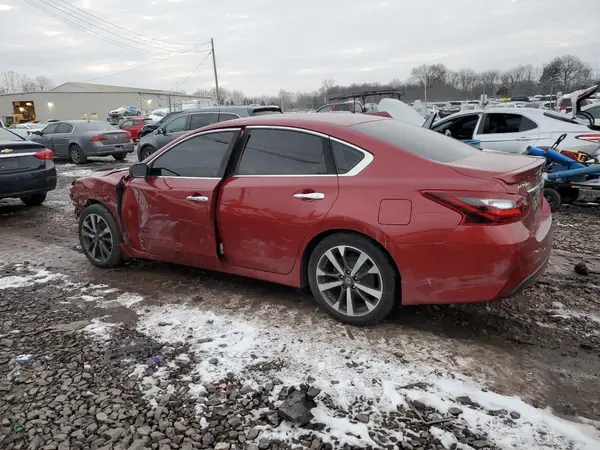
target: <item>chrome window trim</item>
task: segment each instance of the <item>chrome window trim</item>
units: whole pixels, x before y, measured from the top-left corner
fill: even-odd
[[[33,156],[37,154],[39,152],[26,152],[28,153],[24,153],[4,154],[0,154],[0,158],[12,158],[24,156]],[[45,149],[40,149],[40,151],[43,151]]]
[[[256,129],[271,129],[289,131],[301,132],[322,138],[332,140],[352,148],[363,153],[365,156],[361,161],[348,172],[344,174],[281,174],[247,175],[233,175],[234,178],[246,178],[251,177],[255,178],[262,177],[270,178],[275,177],[283,177],[287,178],[294,177],[343,177],[356,176],[370,164],[374,160],[374,155],[367,151],[355,145],[343,140],[318,132],[301,128],[288,126],[278,126],[256,125],[245,127],[249,130]]]
[[[202,136],[208,134],[212,134],[220,132],[231,132],[229,131],[238,132],[241,130],[241,127],[237,127],[235,128],[225,128],[209,130],[198,133],[187,137],[166,148],[162,151],[159,151],[154,154],[155,156],[149,160],[146,164],[148,166],[154,162],[157,158],[171,150],[176,147],[180,144],[189,140],[196,137]],[[220,177],[191,177],[169,176],[155,176],[156,178],[181,179],[215,179],[220,180]]]

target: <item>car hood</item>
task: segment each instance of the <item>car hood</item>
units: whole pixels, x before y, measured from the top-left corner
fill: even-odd
[[[423,126],[424,120],[422,115],[409,105],[397,99],[385,98],[379,102],[378,106],[379,112],[386,112],[393,118],[397,120],[419,126]]]

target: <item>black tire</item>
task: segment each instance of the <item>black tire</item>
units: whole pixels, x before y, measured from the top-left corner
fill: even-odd
[[[127,153],[117,153],[112,155],[115,160],[119,161],[123,161],[126,159],[127,155]]]
[[[144,160],[156,151],[156,149],[150,145],[148,145],[139,150],[138,159],[140,162]]]
[[[563,188],[558,190],[559,193],[561,197],[563,205],[564,204],[571,204],[578,200],[580,192],[579,189],[575,188]]]
[[[28,196],[22,197],[20,199],[25,205],[30,206],[38,206],[42,204],[45,200],[47,195],[44,191],[44,193],[40,193],[32,194]]]
[[[90,262],[95,265],[102,268],[108,268],[116,266],[120,264],[122,260],[120,252],[120,246],[121,238],[119,228],[111,213],[102,205],[98,204],[94,204],[85,208],[79,217],[78,230],[80,244],[83,252]],[[110,246],[107,258],[95,256],[102,252],[100,245],[95,247],[90,245],[90,238],[83,235],[85,231],[90,230],[87,220],[92,219],[92,215],[101,218],[108,227],[110,234],[111,248]],[[107,230],[100,222],[99,230]],[[106,239],[102,241],[106,244]]]
[[[69,154],[71,161],[75,164],[83,164],[87,162],[87,157],[83,152],[81,148],[76,144],[71,144],[69,147]]]
[[[552,188],[544,188],[544,197],[549,204],[552,212],[556,212],[560,207],[562,203],[562,198],[558,191]]]
[[[319,305],[323,308],[332,316],[341,322],[353,325],[371,325],[383,320],[394,308],[400,304],[399,291],[399,278],[395,270],[394,264],[390,257],[376,245],[364,236],[348,233],[336,233],[325,238],[317,245],[311,254],[308,265],[308,280],[312,293]],[[351,256],[363,253],[370,259],[362,265],[364,269],[366,264],[379,270],[377,275],[371,275],[367,273],[360,274],[362,268],[357,272],[358,277],[354,277],[349,273],[358,260],[350,261]],[[341,246],[346,247],[345,252],[346,258],[341,259],[336,258],[339,266],[346,273],[338,278],[339,270],[324,270],[322,264],[330,264],[331,260],[325,255],[330,251],[337,255],[341,255],[336,249]],[[364,287],[370,284],[368,279],[379,282],[373,284],[381,294],[378,302],[369,310],[365,297]],[[336,284],[339,280],[343,285],[322,292],[319,286],[319,277],[321,277],[321,286],[328,283],[330,279]],[[347,303],[347,294],[358,302],[350,301],[353,305],[352,310],[359,314],[349,315]],[[316,275],[319,268],[328,275]],[[356,287],[360,285],[361,289]]]

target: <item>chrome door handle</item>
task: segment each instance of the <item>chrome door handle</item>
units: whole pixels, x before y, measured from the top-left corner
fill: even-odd
[[[200,203],[208,202],[209,198],[205,196],[188,196],[187,195],[186,200],[196,202],[202,202]]]
[[[314,192],[310,193],[300,193],[294,194],[294,198],[299,199],[303,199],[320,200],[325,198],[325,194],[317,192]]]

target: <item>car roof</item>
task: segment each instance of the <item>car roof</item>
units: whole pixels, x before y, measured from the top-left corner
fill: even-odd
[[[315,131],[325,133],[334,128],[343,128],[366,122],[381,120],[393,120],[377,116],[364,114],[314,113],[298,113],[294,114],[278,114],[247,117],[232,120],[212,125],[202,129],[224,128],[246,126],[277,126],[301,128]]]

